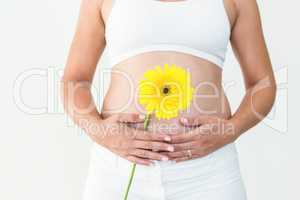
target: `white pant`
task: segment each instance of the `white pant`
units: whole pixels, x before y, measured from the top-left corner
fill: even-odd
[[[234,144],[229,144],[205,157],[197,159],[177,163],[157,161],[155,166],[152,167],[137,165],[135,174],[128,198],[130,200],[246,200],[246,194],[241,177],[239,167],[236,149]],[[131,170],[132,163],[112,153],[108,150],[100,146],[95,144],[92,150],[92,154],[89,173],[83,199],[86,200],[122,200],[125,192]]]

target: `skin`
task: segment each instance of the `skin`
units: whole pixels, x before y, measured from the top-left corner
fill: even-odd
[[[200,98],[194,101],[205,110],[216,109],[212,115],[194,108],[187,112],[168,122],[151,121],[152,125],[166,123],[167,125],[178,124],[177,129],[170,131],[144,130],[140,127],[144,119],[143,112],[137,109],[137,106],[132,103],[123,112],[111,112],[117,107],[123,106],[127,101],[125,97],[128,92],[119,76],[112,74],[112,81],[104,102],[101,113],[97,110],[91,94],[90,88],[98,61],[105,46],[105,29],[111,6],[110,1],[106,0],[82,0],[80,15],[62,81],[62,94],[65,110],[78,126],[84,129],[94,142],[107,148],[122,157],[137,164],[150,165],[155,160],[165,160],[170,159],[178,162],[202,157],[236,140],[241,135],[261,121],[268,113],[273,105],[276,94],[276,87],[272,68],[263,35],[258,8],[255,0],[224,0],[231,26],[231,44],[242,71],[245,83],[246,93],[237,111],[232,115],[221,85],[221,69],[208,61],[188,55],[172,52],[154,52],[136,56],[113,67],[114,71],[121,71],[132,77],[133,88],[136,89],[139,80],[147,69],[147,66],[172,62],[182,66],[191,66],[193,86],[201,82],[208,82],[215,86],[214,92],[218,92],[218,98],[211,100]],[[211,88],[204,87],[198,92],[212,94]]]

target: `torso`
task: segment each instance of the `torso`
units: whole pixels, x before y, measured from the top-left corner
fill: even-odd
[[[164,129],[154,130],[157,132],[168,132],[170,129],[173,132],[180,132],[184,131],[178,122],[178,118],[182,116],[208,115],[212,115],[224,118],[229,118],[231,115],[229,104],[222,87],[222,69],[214,63],[208,60],[196,56],[181,52],[169,51],[152,51],[138,54],[115,64],[112,68],[111,83],[104,100],[101,113],[104,118],[116,113],[143,113],[144,109],[139,104],[137,100],[137,93],[139,81],[143,78],[143,74],[148,70],[158,65],[162,66],[166,63],[171,64],[175,64],[189,71],[191,75],[192,86],[196,89],[192,104],[188,109],[180,114],[177,118],[170,120],[163,120],[159,121],[153,118],[151,122],[153,126],[151,127],[158,127],[157,125],[165,124]],[[226,9],[231,27],[234,22],[234,9],[232,4],[225,0]],[[103,17],[106,24],[111,7],[110,0],[109,2],[105,1],[103,5]],[[169,2],[158,2],[163,4]],[[146,1],[155,1],[153,0],[143,0]],[[171,129],[167,127],[172,125]]]

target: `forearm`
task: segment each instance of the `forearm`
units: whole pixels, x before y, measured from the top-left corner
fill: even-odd
[[[90,88],[91,86],[90,82],[78,81],[74,81],[63,79],[61,89],[61,95],[65,110],[69,117],[92,138],[96,136],[99,125],[102,120],[101,116],[97,109],[92,96]]]
[[[234,126],[237,137],[260,122],[270,111],[274,103],[276,94],[276,85],[274,80],[267,79],[263,79],[251,87],[249,87],[239,107],[230,120],[229,120]]]

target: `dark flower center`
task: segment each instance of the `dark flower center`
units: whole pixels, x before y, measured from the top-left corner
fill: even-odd
[[[168,86],[164,86],[162,89],[162,93],[166,95],[169,94],[170,91],[170,87]]]

